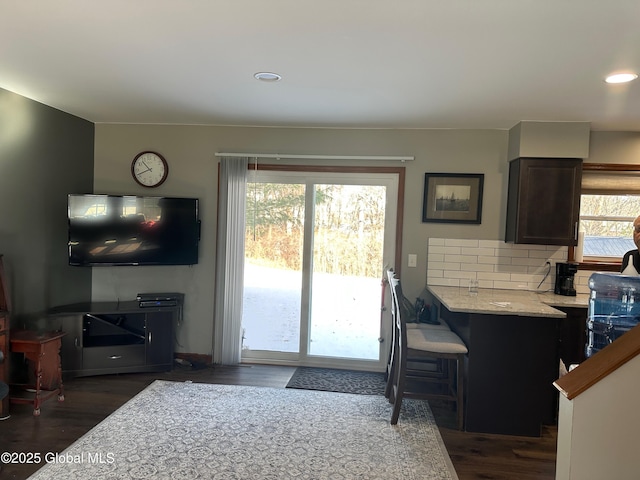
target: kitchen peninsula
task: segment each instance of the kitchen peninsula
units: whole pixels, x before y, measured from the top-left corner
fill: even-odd
[[[470,295],[466,287],[428,286],[427,292],[441,319],[445,320],[467,345],[469,352],[465,368],[465,430],[473,432],[534,436],[540,435],[542,425],[556,423],[557,393],[552,385],[559,375],[560,322],[567,314],[556,307],[586,308],[588,300],[586,295],[568,297],[517,290],[479,289],[477,295]]]

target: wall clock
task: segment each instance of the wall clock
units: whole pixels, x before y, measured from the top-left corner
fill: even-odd
[[[150,188],[160,186],[166,179],[169,171],[168,164],[164,157],[158,153],[150,151],[144,151],[135,156],[132,162],[131,168],[131,172],[134,179],[141,186]]]

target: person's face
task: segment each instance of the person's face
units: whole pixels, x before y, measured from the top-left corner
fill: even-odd
[[[633,234],[633,239],[636,246],[640,249],[640,216],[635,219],[635,220],[633,224],[634,229]]]

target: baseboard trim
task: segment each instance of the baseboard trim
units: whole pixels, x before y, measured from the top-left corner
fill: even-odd
[[[212,356],[204,354],[190,353],[177,352],[173,354],[175,358],[179,358],[188,361],[192,363],[196,362],[197,363],[203,363],[207,365],[212,365]]]

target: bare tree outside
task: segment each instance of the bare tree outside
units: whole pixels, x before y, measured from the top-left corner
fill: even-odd
[[[380,195],[380,186],[359,186],[354,189],[347,185],[317,185],[315,199],[315,224],[316,235],[322,235],[314,243],[314,271],[321,273],[361,276],[378,278],[382,272],[378,260],[382,255],[385,211],[384,196]],[[301,255],[304,223],[304,185],[258,183],[249,185],[247,192],[247,211],[246,258],[260,265],[297,270],[301,268]]]
[[[582,194],[581,199],[581,229],[585,231],[585,236],[620,237],[631,237],[633,229],[632,221],[640,215],[640,197],[629,195],[592,195]]]

